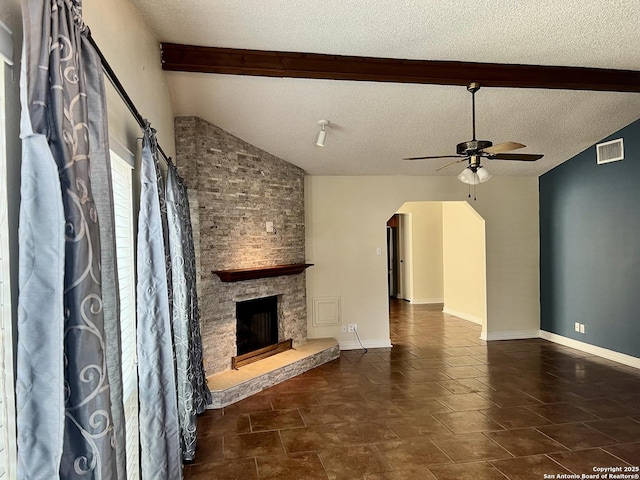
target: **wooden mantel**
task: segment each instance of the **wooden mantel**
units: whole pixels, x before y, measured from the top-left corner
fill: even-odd
[[[220,279],[223,282],[235,282],[254,279],[274,277],[278,276],[293,275],[301,273],[314,264],[302,263],[299,264],[293,264],[258,267],[213,271]]]

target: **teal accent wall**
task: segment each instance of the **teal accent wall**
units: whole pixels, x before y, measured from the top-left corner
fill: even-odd
[[[540,270],[541,292],[541,330],[640,358],[640,119],[602,141],[624,138],[625,160],[597,166],[595,145],[540,177]],[[574,322],[585,323],[586,335],[574,332]]]

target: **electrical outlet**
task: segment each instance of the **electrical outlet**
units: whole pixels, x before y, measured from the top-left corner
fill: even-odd
[[[274,231],[274,223],[272,222],[266,222],[266,232],[269,233],[273,233]]]
[[[585,334],[585,326],[584,324],[580,324],[580,332],[581,334]]]
[[[580,324],[579,322],[575,322],[574,324],[574,328],[576,332],[580,332]]]
[[[354,332],[357,331],[358,327],[357,329],[357,324],[353,324],[353,330]]]
[[[343,333],[347,333],[347,325],[342,325],[342,331]]]
[[[351,333],[355,331],[354,326],[354,324],[348,324],[348,332]]]

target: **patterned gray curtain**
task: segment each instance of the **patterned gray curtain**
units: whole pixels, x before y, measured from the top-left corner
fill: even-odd
[[[166,195],[173,291],[173,323],[174,343],[177,371],[178,410],[180,423],[181,442],[183,459],[187,461],[193,460],[195,456],[197,436],[197,424],[196,415],[203,412],[207,404],[211,402],[211,396],[206,384],[202,361],[203,357],[200,330],[196,288],[195,258],[188,200],[186,188],[173,163],[169,163],[167,175],[167,191]]]
[[[115,443],[106,352],[105,317],[114,318],[103,299],[101,263],[102,256],[98,210],[91,183],[90,115],[98,123],[104,120],[105,111],[94,111],[87,101],[88,92],[101,91],[101,86],[87,87],[87,80],[102,82],[101,67],[85,42],[80,0],[23,0],[24,42],[21,82],[23,151],[20,224],[20,252],[17,381],[18,479],[114,479],[117,475]]]
[[[140,420],[141,466],[142,480],[176,480],[182,478],[182,469],[175,369],[166,258],[161,207],[158,186],[158,164],[155,131],[149,127],[145,130],[142,150],[140,208],[138,227],[137,285],[138,319],[137,335]]]

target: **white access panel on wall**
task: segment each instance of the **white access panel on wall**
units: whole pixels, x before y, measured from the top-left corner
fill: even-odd
[[[340,325],[341,319],[340,297],[322,297],[313,299],[313,326],[329,326]]]

